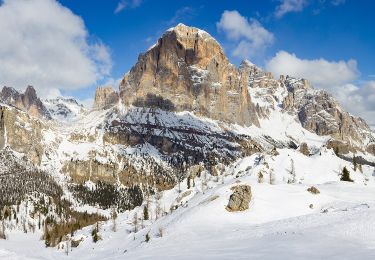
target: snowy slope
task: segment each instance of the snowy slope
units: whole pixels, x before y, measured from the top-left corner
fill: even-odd
[[[114,223],[110,220],[101,224],[100,233],[102,239],[94,245],[90,233],[92,228],[88,227],[75,234],[75,239],[83,238],[83,242],[66,256],[65,250],[53,248],[38,250],[44,246],[43,241],[33,240],[21,233],[12,233],[9,240],[0,241],[0,256],[4,259],[124,259],[193,259],[276,259],[298,259],[302,258],[319,259],[328,257],[336,259],[350,259],[357,257],[364,259],[372,259],[375,255],[375,228],[372,224],[375,220],[375,174],[372,167],[363,166],[363,172],[353,170],[351,164],[338,158],[329,150],[323,150],[321,154],[308,157],[292,149],[278,149],[278,155],[268,155],[256,154],[239,160],[218,177],[203,173],[201,177],[195,179],[195,186],[187,190],[186,181],[182,183],[180,193],[177,188],[162,192],[160,203],[165,215],[156,220],[156,212],[157,202],[153,196],[148,202],[151,220],[144,221],[142,230],[141,218],[144,206],[120,214],[116,221],[117,229],[115,233],[112,229]],[[251,185],[253,198],[248,211],[235,213],[226,211],[225,207],[231,192],[229,188],[239,183]],[[340,169],[343,165],[349,169],[354,183],[340,182]],[[290,176],[290,161],[295,161],[296,183],[287,184],[287,180]],[[138,232],[134,233],[133,221],[135,212],[139,212]],[[312,184],[320,190],[320,194],[315,195],[306,191]],[[264,173],[263,182],[259,182],[259,171]],[[146,244],[145,237],[148,233],[151,240]],[[270,185],[270,172],[275,177]],[[24,243],[28,245],[19,249],[19,243]],[[160,228],[164,234],[160,237]]]
[[[53,119],[58,120],[56,121],[70,122],[75,121],[83,116],[87,111],[88,110],[83,107],[83,105],[79,104],[75,99],[71,98],[57,97],[59,98],[53,99],[47,99],[43,101],[44,104],[50,113]]]

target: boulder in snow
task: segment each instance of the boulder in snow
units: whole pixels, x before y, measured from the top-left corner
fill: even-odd
[[[248,209],[249,208],[249,204],[251,200],[252,195],[251,191],[251,187],[248,185],[238,185],[231,188],[233,192],[229,199],[228,205],[227,205],[226,209],[231,212],[236,211],[243,211]]]
[[[312,186],[311,187],[307,189],[307,191],[313,194],[320,194],[320,192],[316,187]]]

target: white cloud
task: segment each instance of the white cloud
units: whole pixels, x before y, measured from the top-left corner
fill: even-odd
[[[297,77],[307,78],[315,86],[323,88],[328,88],[348,83],[357,78],[359,74],[357,67],[357,62],[354,60],[342,61],[328,61],[321,58],[312,60],[302,59],[298,58],[295,54],[291,54],[285,51],[279,51],[273,58],[266,63],[266,69],[277,76],[282,75],[289,75]]]
[[[106,77],[110,72],[112,64],[110,55],[107,47],[99,41],[92,41],[82,19],[54,0],[4,0],[0,7],[0,84],[11,86],[22,90],[28,85],[33,85],[41,95],[47,96],[59,90],[73,90],[89,86]]]
[[[338,99],[345,108],[350,112],[355,115],[360,116],[366,120],[369,125],[375,126],[375,81],[367,81],[359,86],[354,84],[347,84],[340,86],[335,87],[335,91],[333,93]]]
[[[223,31],[228,39],[238,43],[238,45],[235,49],[232,54],[235,56],[243,58],[247,58],[254,55],[260,51],[264,50],[267,46],[273,43],[274,39],[274,35],[263,27],[257,20],[253,19],[249,19],[243,16],[236,10],[232,11],[225,10],[223,13],[220,20],[217,24],[218,31]]]
[[[307,0],[280,0],[281,4],[276,7],[275,14],[275,16],[279,18],[283,16],[288,13],[293,12],[299,12],[303,10],[306,6],[308,4]],[[335,0],[337,1],[339,0]]]
[[[120,0],[117,5],[115,10],[114,11],[115,14],[117,14],[126,9],[129,8],[133,9],[138,7],[142,4],[142,0]]]
[[[353,84],[360,74],[357,68],[357,62],[354,60],[342,61],[328,61],[322,58],[313,60],[301,59],[295,55],[284,51],[280,51],[270,60],[266,62],[266,70],[272,72],[275,76],[286,75],[305,78],[309,80],[315,87],[324,89],[336,97],[343,107],[354,115],[362,117],[371,125],[375,125],[375,81],[367,81],[361,84]]]

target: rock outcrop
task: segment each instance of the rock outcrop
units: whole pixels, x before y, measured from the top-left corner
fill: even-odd
[[[362,140],[366,139],[368,133],[371,131],[369,127],[363,119],[355,117],[343,110],[339,104],[331,95],[324,91],[310,88],[306,88],[305,80],[297,80],[290,77],[287,77],[284,83],[288,90],[288,94],[283,103],[283,106],[285,110],[296,113],[300,122],[304,128],[319,135],[330,135],[336,139],[348,142],[362,142]]]
[[[307,189],[307,191],[313,194],[320,194],[320,192],[316,187],[312,186],[311,187]]]
[[[13,88],[4,86],[0,94],[0,101],[4,103],[15,107],[26,112],[30,115],[38,118],[45,119],[51,119],[51,116],[49,112],[46,108],[43,103],[38,97],[35,90],[32,86],[28,86],[23,94],[19,93],[18,91]]]
[[[299,150],[300,152],[306,156],[309,156],[310,154],[310,153],[308,145],[304,142],[302,143],[301,144]]]
[[[13,108],[4,106],[0,106],[0,149],[3,149],[5,147],[9,147],[13,150],[17,152],[22,153],[26,155],[28,160],[32,162],[36,165],[40,165],[42,157],[43,152],[42,137],[42,131],[44,127],[41,121],[30,116],[24,112]]]
[[[110,107],[114,105],[118,102],[119,98],[119,96],[117,92],[111,87],[98,87],[96,90],[94,103],[93,108],[96,109],[105,109]]]
[[[366,145],[369,140],[373,140],[370,128],[363,119],[356,117],[345,111],[335,99],[325,91],[314,89],[306,79],[296,78],[288,76],[281,76],[277,81],[269,72],[265,72],[249,62],[245,62],[240,67],[246,67],[250,74],[248,85],[250,89],[249,92],[256,107],[259,118],[267,118],[271,111],[275,111],[281,108],[283,113],[288,113],[296,117],[304,128],[319,135],[325,135],[330,136],[334,139],[352,146],[361,146]]]
[[[236,211],[243,211],[248,209],[249,208],[249,204],[251,200],[252,196],[251,187],[248,185],[238,185],[231,188],[233,192],[229,199],[228,205],[227,205],[226,209],[231,212]]]
[[[169,30],[158,40],[157,44],[152,47],[145,53],[140,55],[136,64],[126,75],[120,85],[120,97],[126,105],[136,105],[147,97],[152,104],[156,104],[155,99],[163,98],[161,105],[165,103],[172,103],[175,111],[191,111],[198,115],[208,117],[226,122],[237,123],[243,125],[259,125],[255,109],[248,91],[247,80],[249,76],[249,71],[245,69],[238,69],[228,62],[223,50],[216,40],[207,33],[198,29],[180,24]]]

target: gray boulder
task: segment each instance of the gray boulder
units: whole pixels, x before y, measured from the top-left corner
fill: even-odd
[[[239,185],[231,188],[233,192],[229,199],[228,205],[227,205],[226,209],[231,212],[247,210],[252,197],[251,188],[249,185]]]

